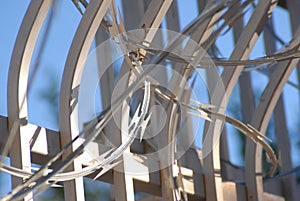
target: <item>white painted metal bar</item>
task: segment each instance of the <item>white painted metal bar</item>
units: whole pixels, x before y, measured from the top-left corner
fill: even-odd
[[[48,11],[52,4],[53,0],[35,0],[31,1],[20,28],[11,59],[8,81],[8,117],[0,117],[0,148],[10,151],[11,166],[28,171],[32,163],[44,164],[78,134],[77,127],[72,120],[77,109],[77,104],[72,105],[72,90],[79,86],[84,66],[92,43],[95,38],[97,46],[107,39],[104,32],[99,32],[100,24],[113,0],[90,1],[77,30],[71,46],[65,66],[60,94],[60,132],[53,131],[28,123],[27,98],[29,68],[36,42]],[[126,174],[126,168],[129,164],[123,155],[123,162],[115,170],[110,170],[98,179],[112,184],[111,193],[111,200],[120,201],[133,201],[135,190],[148,193],[154,196],[142,200],[175,200],[176,188],[187,193],[189,200],[283,200],[283,196],[288,200],[296,200],[299,194],[296,190],[295,173],[268,183],[263,183],[262,168],[262,147],[255,144],[251,140],[247,140],[245,169],[236,170],[230,166],[226,165],[221,169],[221,157],[229,162],[228,147],[225,134],[216,144],[214,140],[217,133],[221,131],[221,123],[218,121],[205,127],[206,134],[212,136],[210,141],[205,141],[202,151],[214,148],[203,160],[198,160],[203,153],[190,148],[184,156],[183,164],[180,168],[181,179],[169,173],[179,172],[178,164],[174,164],[170,167],[144,177],[133,176]],[[284,86],[299,60],[294,58],[279,62],[271,71],[269,82],[263,93],[256,109],[254,107],[254,100],[250,74],[241,76],[244,66],[225,66],[222,75],[227,97],[221,97],[216,106],[222,108],[226,108],[228,96],[230,96],[235,85],[239,82],[243,117],[243,121],[252,125],[264,135],[272,115],[274,112],[277,144],[282,156],[283,172],[292,169],[290,141],[286,124],[284,101],[281,95]],[[177,1],[167,0],[134,0],[130,3],[123,0],[123,11],[127,30],[139,28],[158,28],[166,17],[167,27],[179,32],[179,19]],[[260,34],[278,1],[276,0],[260,0],[256,5],[248,22],[243,31],[242,17],[233,28],[234,37],[236,44],[229,60],[247,60]],[[206,19],[189,37],[198,43],[206,45],[217,24],[216,22],[223,13],[220,11]],[[120,112],[122,131],[112,122],[108,123],[104,130],[108,136],[116,144],[124,142],[123,131],[128,130],[129,114],[129,105],[124,104]],[[295,34],[288,50],[300,50],[300,28],[296,29],[299,23],[299,10],[300,0],[286,0],[286,5],[290,14],[292,29]],[[104,108],[110,105],[114,84],[115,77],[113,67],[102,76],[101,85],[102,102]],[[83,178],[79,178],[64,183],[66,200],[84,200]],[[177,125],[177,121],[172,118],[166,125],[159,143],[158,148],[164,147],[170,142],[173,125]],[[82,153],[65,171],[77,171],[88,164],[82,158],[87,153]],[[267,55],[276,52],[274,38],[265,31],[265,41]],[[200,0],[197,5],[200,13],[211,7],[214,1],[204,2]],[[154,29],[145,32],[144,40],[151,43],[155,35],[160,34]],[[145,143],[140,146],[133,145],[132,151],[136,150],[147,153],[151,148]],[[120,72],[119,79],[131,70],[125,61]],[[235,179],[246,177],[246,185],[221,179]],[[22,183],[25,179],[12,177],[12,188]],[[75,143],[62,157],[63,160],[79,145]],[[208,73],[208,84],[211,91],[215,84]],[[186,76],[181,64],[174,68]],[[24,200],[33,200],[33,193],[30,193]],[[187,140],[192,131],[186,129]],[[297,76],[300,80],[300,69],[298,64]],[[179,96],[186,93],[178,90]],[[184,101],[189,101],[189,97],[185,96]],[[125,152],[133,155],[128,148]],[[172,114],[173,108],[169,108],[169,113]],[[167,77],[165,73],[159,76]],[[94,173],[88,177],[95,177]]]
[[[178,32],[180,31],[179,19],[178,6],[177,1],[172,1],[172,3],[169,9],[166,14],[166,19],[167,29],[170,30]]]
[[[276,142],[279,151],[281,155],[280,157],[282,161],[282,166],[281,171],[287,171],[293,168],[291,160],[290,142],[289,135],[286,118],[286,111],[284,107],[284,100],[282,94],[278,100],[276,105],[274,109],[274,122],[276,137],[277,138]],[[284,195],[287,200],[296,200],[298,196],[296,188],[296,179],[294,174],[289,176],[278,181],[278,182],[282,183],[282,191]],[[270,55],[276,52],[276,46],[274,38],[270,32],[270,31],[265,28],[264,35],[266,54]],[[273,20],[271,17],[268,23],[270,29],[274,31]],[[274,69],[270,69],[271,72],[274,72]]]
[[[276,104],[281,94],[284,85],[287,81],[290,74],[294,68],[297,63],[299,59],[295,59],[293,60],[289,60],[279,63],[277,69],[273,73],[270,78],[269,82],[261,97],[259,104],[256,109],[252,121],[252,125],[261,132],[265,133],[268,124]],[[262,179],[262,175],[260,174],[262,170],[262,163],[261,159],[262,155],[262,151],[261,147],[257,146],[253,142],[247,141],[246,148],[246,162],[245,166],[246,176],[247,191],[247,195],[249,199],[260,200],[264,200],[263,194]],[[298,34],[294,40],[290,47],[297,47],[299,50],[300,39]],[[300,33],[300,29],[298,29],[297,33]]]
[[[44,1],[32,1],[29,6],[24,17],[22,24],[17,37],[12,56],[9,70],[8,83],[8,94],[7,98],[8,108],[8,122],[9,138],[13,139],[13,143],[10,151],[11,165],[21,169],[31,171],[31,163],[29,139],[27,135],[23,132],[19,121],[23,118],[26,122],[28,117],[27,106],[27,100],[28,78],[30,64],[34,48],[41,28],[53,0],[46,0]],[[12,189],[23,182],[22,178],[12,177]],[[29,194],[23,200],[31,200],[33,195]],[[24,124],[23,128],[27,126]]]
[[[254,92],[252,87],[251,78],[252,78],[250,73],[245,73],[239,77],[238,82],[240,90],[240,97],[242,113],[243,122],[246,123],[250,123],[252,118],[253,113],[255,109],[254,96]],[[244,27],[243,21],[243,17],[237,21],[237,22],[233,28],[233,30],[234,40],[236,44],[241,34]],[[236,184],[236,188],[237,200],[240,199],[240,200],[245,198],[246,194],[245,193],[245,188],[243,187],[238,184]],[[242,179],[237,177],[236,177],[235,179]],[[241,178],[244,178],[245,174],[241,175],[244,176]]]
[[[146,13],[151,13],[151,12],[156,13],[160,16],[148,15],[148,17],[143,17],[141,25],[142,24],[146,24],[151,26],[147,27],[146,25],[140,28],[158,28],[163,18],[162,18],[165,14],[165,12],[167,12],[166,8],[172,2],[168,0],[169,1],[151,2],[147,9]],[[130,180],[129,176],[124,175],[124,174],[119,172],[115,172],[114,175],[115,191],[119,192],[119,193],[116,198],[116,200],[131,200],[133,196],[132,197],[133,192],[132,185],[132,177]],[[128,66],[124,63],[121,70],[119,77],[122,77],[129,70]],[[146,38],[147,36],[150,43],[152,39],[155,33],[155,32],[152,31],[151,33],[146,33]],[[122,171],[123,167],[119,167],[116,169],[121,169]],[[158,8],[157,4],[162,6]],[[125,120],[127,118],[125,118],[121,120]],[[164,9],[160,8],[163,7]]]
[[[243,31],[241,36],[238,41],[229,59],[237,60],[241,60],[249,58],[250,53],[256,42],[260,33],[270,14],[276,5],[276,1],[272,0],[266,1],[260,1],[254,11],[248,23]],[[230,96],[234,86],[238,79],[243,68],[242,66],[235,66],[233,67],[229,67],[225,69],[222,74],[222,78],[224,83],[226,96],[221,98],[219,106],[226,107],[227,97]],[[219,142],[216,146],[212,140],[209,144],[204,144],[204,146],[210,147],[215,146],[211,153],[203,160],[206,165],[204,169],[210,169],[214,170],[215,168],[220,167],[219,152]],[[208,189],[214,189],[214,192],[212,192],[208,195],[212,195],[211,200],[218,200],[222,199],[223,195],[222,190],[219,188],[217,189],[212,185],[216,183],[221,183],[221,177],[214,176],[216,177],[209,176],[211,177],[205,176],[206,183],[211,185],[205,187]],[[215,135],[215,133],[221,132],[220,129],[221,124],[216,122],[213,129],[210,132],[211,135]],[[212,174],[210,170],[209,174]],[[216,180],[217,178],[218,182]]]
[[[61,144],[63,146],[73,139],[78,133],[73,133],[71,128],[78,125],[72,125],[71,120],[71,109],[70,105],[71,101],[71,95],[72,89],[78,86],[80,82],[83,68],[88,54],[89,49],[102,20],[112,0],[102,0],[100,1],[91,1],[84,14],[74,37],[67,59],[65,66],[63,75],[61,88],[60,93],[60,110],[59,114],[60,118]],[[79,178],[74,181],[69,181],[64,183],[65,191],[65,200],[84,200],[84,196],[83,179]],[[81,164],[75,162],[65,170],[68,171],[76,170],[81,168]],[[70,149],[65,155],[73,151]]]
[[[295,36],[297,27],[300,23],[300,14],[299,10],[300,6],[300,1],[296,0],[285,0],[287,8],[289,12],[290,18],[291,29],[293,36]],[[300,64],[297,64],[297,73],[298,83],[300,83]]]
[[[125,157],[122,157],[123,162],[117,166],[117,170],[113,171],[114,175],[113,176],[114,185],[113,186],[115,192],[114,195],[116,201],[134,201],[134,196],[133,179],[131,175],[127,175],[125,167],[128,162],[129,161],[125,161]],[[137,29],[140,22],[140,20],[144,13],[144,1],[138,1],[134,0],[134,1],[130,3],[123,1],[122,4],[124,16],[125,21],[124,21],[126,29],[127,30]],[[121,130],[117,128],[112,128],[112,131],[118,135],[113,138],[113,143],[119,144],[122,143],[122,138],[124,138],[121,132],[128,129],[128,123],[129,119],[128,118],[129,106],[124,105],[122,108],[122,113],[118,111],[118,115],[122,117],[121,121],[122,131]],[[129,68],[125,61],[122,66],[122,69],[119,75],[118,81],[126,74],[122,70],[126,69],[127,73]],[[135,12],[135,15],[132,15],[132,12]],[[129,148],[126,152],[130,152]],[[114,121],[109,123],[114,124]],[[127,86],[121,86],[125,88]]]

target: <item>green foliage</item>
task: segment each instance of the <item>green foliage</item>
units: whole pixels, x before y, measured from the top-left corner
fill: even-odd
[[[55,122],[55,126],[56,124],[58,128],[59,122],[59,116],[58,118],[59,110],[59,81],[58,79],[53,72],[48,72],[49,80],[49,84],[46,90],[40,90],[39,93],[39,97],[43,100],[45,100],[48,104],[51,112],[49,113],[52,115]]]
[[[90,179],[86,178],[84,178],[85,199],[85,200],[90,201],[109,201],[109,195],[110,193],[109,184],[104,183],[102,182],[94,181]]]
[[[58,126],[59,122],[58,114],[59,112],[59,81],[55,74],[51,72],[48,72],[49,79],[49,83],[48,88],[45,89],[47,90],[40,90],[39,93],[40,98],[46,101],[48,104],[50,108],[51,114],[53,117],[57,126]],[[109,200],[109,187],[103,183],[92,181],[90,179],[84,178],[85,198],[88,201],[105,201]],[[59,188],[49,188],[48,190],[37,196],[37,199],[41,201],[64,201],[64,194],[63,187]]]
[[[36,197],[40,201],[64,201],[64,193],[63,188],[50,188],[48,189],[44,192]]]

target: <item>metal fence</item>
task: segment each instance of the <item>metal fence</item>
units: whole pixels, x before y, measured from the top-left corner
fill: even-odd
[[[122,15],[112,0],[72,1],[82,15],[65,63],[60,91],[59,108],[59,132],[28,123],[27,94],[31,89],[32,81],[40,65],[39,60],[42,54],[58,1],[52,0],[35,0],[30,2],[18,33],[9,68],[7,96],[8,117],[0,117],[0,133],[2,156],[1,170],[12,175],[12,191],[1,200],[29,200],[39,193],[54,186],[63,185],[65,200],[85,200],[83,177],[93,178],[97,182],[102,181],[110,184],[110,200],[134,200],[136,191],[147,193],[148,197],[141,200],[297,200],[299,192],[296,175],[299,168],[293,165],[290,138],[282,92],[286,84],[292,85],[299,90],[299,85],[288,80],[295,68],[299,84],[300,69],[298,64],[300,39],[299,28],[299,0],[225,1],[197,1],[199,15],[184,28],[180,28],[177,0],[122,0]],[[274,29],[272,13],[276,6],[288,11],[293,35],[292,40],[277,52],[276,43],[281,41]],[[245,167],[233,165],[230,159],[228,129],[224,124],[231,124],[245,136]],[[78,126],[78,118],[82,111],[96,104],[93,96],[99,83],[103,111]],[[219,58],[217,40],[227,31],[232,31],[234,46],[229,58]],[[253,84],[258,78],[251,76],[254,71],[265,74],[268,80],[257,102]],[[226,112],[232,94],[237,97],[241,105],[241,119],[230,117]],[[249,59],[259,37],[263,38],[266,56]],[[265,135],[273,115],[275,139],[272,145]],[[197,78],[201,76],[207,88],[205,92],[199,91]],[[202,133],[201,149],[194,145],[195,135]],[[205,103],[197,99],[203,92],[209,101]],[[195,119],[202,119],[202,127],[195,123]],[[38,48],[36,59],[32,58],[34,49]],[[4,163],[6,157],[10,157],[10,166]],[[239,93],[233,93],[234,86],[239,86]],[[85,75],[85,70],[94,65],[89,74]],[[29,80],[30,65],[33,72]],[[123,62],[114,64],[121,57]],[[36,47],[40,36],[40,46]],[[289,97],[299,97],[298,93]]]

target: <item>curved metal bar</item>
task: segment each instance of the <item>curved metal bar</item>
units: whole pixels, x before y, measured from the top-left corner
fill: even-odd
[[[172,0],[159,0],[157,1],[152,1],[148,7],[141,21],[139,28],[145,28],[146,32],[144,38],[143,36],[143,40],[150,44],[152,41],[166,13],[172,2]],[[130,179],[127,180],[128,184],[122,181],[125,177],[117,173],[117,176],[113,179],[121,181],[116,184],[116,188],[119,188],[122,193],[122,186],[121,188],[120,184],[125,183],[125,187],[127,185],[132,185]],[[124,64],[129,63],[129,66],[133,66],[128,62],[128,57],[125,57],[126,63],[124,63],[123,64],[120,73],[119,77],[121,77],[125,74],[126,70],[127,72],[128,66]],[[121,111],[120,114],[127,110],[128,110],[128,106],[124,106]],[[126,119],[122,119],[122,123],[120,124],[126,125]],[[117,195],[116,199],[121,196],[123,195]],[[120,31],[125,31],[125,29],[121,30]],[[116,30],[118,34],[119,31],[117,30]],[[123,87],[126,88],[126,86]]]
[[[65,181],[79,177],[85,176],[101,168],[100,173],[96,177],[96,178],[104,174],[108,170],[112,168],[121,161],[115,162],[114,161],[121,157],[124,151],[131,145],[133,141],[139,133],[142,136],[150,119],[151,113],[149,115],[145,120],[146,115],[149,110],[150,92],[150,82],[145,80],[145,91],[142,106],[137,109],[133,118],[130,124],[131,130],[129,135],[122,145],[115,149],[107,152],[95,159],[98,162],[94,165],[85,168],[85,169],[75,173],[76,172],[62,173],[57,173],[69,164],[72,163],[72,159],[78,155],[82,150],[89,141],[85,141],[85,145],[83,145],[74,151],[71,156],[67,156],[66,163],[61,164],[54,169],[49,171],[48,169],[41,169],[35,173],[29,173],[23,172],[19,169],[8,166],[7,172],[13,174],[17,173],[18,175],[22,174],[26,177],[29,176],[28,180],[21,185],[16,188],[9,194],[2,199],[5,200],[18,200],[23,197],[30,192],[37,189],[40,190],[51,186],[51,184],[57,182],[57,180],[54,181],[49,178],[54,178],[58,174],[60,181]],[[103,129],[104,125],[93,130],[92,138]],[[43,173],[43,177],[35,181],[34,178],[38,173]],[[103,118],[99,123],[104,123],[106,118]],[[106,114],[110,116],[110,114]]]
[[[253,117],[252,124],[255,127],[262,133],[265,133],[270,119],[277,102],[282,92],[284,85],[287,81],[292,71],[295,67],[299,59],[285,61],[279,64],[277,68],[272,75],[268,84],[261,97],[259,104],[256,109]],[[254,196],[258,195],[259,192],[263,192],[262,179],[262,175],[255,174],[262,171],[262,160],[261,162],[262,151],[261,147],[257,147],[257,145],[247,140],[246,147],[246,162],[245,160],[246,181],[248,196],[250,198],[255,198]],[[293,42],[295,46],[299,49],[300,43],[300,36],[299,38],[300,29],[298,29],[296,36],[298,36]],[[263,199],[263,197],[259,199]],[[293,46],[293,44],[290,45]]]
[[[289,148],[291,144],[290,141],[290,136],[288,135],[289,131],[287,127],[286,110],[284,106],[284,100],[282,93],[278,100],[273,112],[274,116],[274,123],[276,138],[276,145],[278,148],[280,154],[279,157],[280,161],[278,161],[280,168],[280,173],[288,171],[293,168],[291,151]],[[282,185],[282,193],[287,200],[297,200],[299,196],[296,189],[296,176],[297,175],[293,174],[288,176],[284,179],[280,179],[279,183]],[[264,32],[265,48],[266,54],[271,54],[276,51],[276,40],[273,40],[277,37],[274,34],[274,20],[270,19],[265,30],[269,30]],[[270,74],[267,76],[269,77],[272,75]],[[284,84],[286,85],[289,83],[287,82]],[[263,180],[266,181],[266,179]],[[291,15],[290,18],[291,20]],[[273,65],[276,66],[278,65]],[[254,111],[256,110],[251,110]]]
[[[215,20],[219,18],[221,15],[221,11],[214,13],[206,19],[198,26],[196,28],[191,35],[191,38],[194,43],[200,45],[212,34],[214,26],[212,26],[215,22]],[[212,187],[205,190],[207,191],[206,195],[209,197],[206,199],[211,199],[211,197],[218,197],[215,190],[220,184],[221,186],[221,182],[217,182],[216,183],[214,179],[211,179],[212,183],[208,184]],[[176,95],[180,98],[184,98],[182,96],[182,92],[177,83],[181,82],[174,75],[171,79],[170,83],[170,87],[175,87],[174,91]],[[175,69],[179,71],[184,77],[185,79],[190,76],[193,72],[192,70],[186,71],[186,70],[190,64],[191,63],[186,63],[187,65],[180,69],[180,66],[175,66]],[[170,110],[170,114],[169,127],[172,127],[174,123],[170,121],[176,121],[176,117],[174,107],[176,108],[176,105],[172,105],[172,110]],[[184,50],[185,54],[190,55],[196,56],[197,52],[198,51],[194,49],[187,45],[187,46]],[[175,137],[171,135],[170,131],[173,131],[169,128],[168,131],[169,135],[168,136],[168,144],[173,144],[171,143]],[[206,174],[205,172],[206,176],[210,176],[210,172],[214,172],[212,167],[212,169],[208,167]],[[213,1],[209,1],[205,9],[209,9],[214,3]],[[174,166],[170,166],[169,169],[169,173],[168,177],[172,177],[173,176],[172,167]],[[183,131],[188,134],[191,132],[188,128],[187,130]],[[191,136],[187,136],[187,139],[192,137]]]
[[[61,135],[61,142],[62,146],[63,146],[70,142],[74,138],[76,134],[72,133],[71,126],[71,121],[70,116],[72,112],[70,106],[71,100],[71,96],[72,88],[76,87],[80,83],[82,72],[88,53],[89,49],[102,20],[112,0],[103,0],[101,1],[91,1],[86,10],[80,23],[73,40],[67,59],[65,66],[63,75],[61,88],[60,93],[60,104],[59,119]],[[65,182],[65,198],[68,200],[84,200],[83,185],[82,178],[71,181]],[[69,166],[69,170],[80,169],[81,164],[76,164],[76,162]],[[63,155],[63,158],[73,151],[69,150],[68,152]],[[66,193],[67,191],[73,192],[75,193]]]
[[[213,175],[215,169],[219,169],[220,168],[219,164],[213,163],[211,163],[211,160],[203,160],[203,167],[204,172],[203,173],[206,181],[205,184],[211,187],[205,189],[205,193],[207,201],[208,200],[223,200],[223,192],[221,187],[222,183],[221,179],[216,178],[214,174]],[[213,15],[209,19],[205,20],[205,23],[201,24],[196,32],[192,34],[191,38],[196,41],[199,45],[203,45],[203,44],[209,37],[212,33],[213,33],[214,29],[213,23],[214,24],[217,18],[218,20],[221,16],[222,11],[218,11],[220,12],[217,12]],[[210,7],[214,2],[212,1],[208,1],[205,9]],[[213,91],[211,87],[211,83],[207,79],[207,85],[209,89],[209,90]],[[219,81],[215,81],[219,84],[222,82],[221,79]],[[203,141],[206,141],[206,139],[209,139],[204,137]],[[212,147],[214,142],[211,142]],[[207,72],[211,71],[207,70]],[[205,129],[204,132],[206,131]]]
[[[8,141],[13,140],[12,146],[9,150],[11,159],[11,166],[23,169],[27,169],[29,172],[31,166],[29,141],[25,137],[27,136],[21,136],[20,126],[20,119],[27,119],[27,109],[26,96],[28,84],[28,77],[30,64],[37,39],[44,21],[53,0],[46,0],[44,1],[32,1],[27,10],[18,34],[14,48],[9,69],[8,84],[8,114],[9,130],[14,132],[10,132]],[[21,178],[12,177],[12,186],[14,187],[23,182]]]
[[[276,0],[268,0],[266,1],[259,1],[259,5],[255,9],[250,19],[237,43],[235,48],[230,57],[230,60],[241,60],[249,58],[250,53],[256,42],[260,33],[270,14],[274,8],[276,4]],[[225,108],[227,104],[227,99],[230,95],[243,69],[243,66],[237,68],[236,66],[232,67],[225,68],[222,74],[222,78],[224,83],[226,97],[222,97],[219,103],[220,108]],[[205,169],[211,169],[215,171],[220,169],[219,141],[218,143],[207,157],[202,160],[205,166]],[[205,176],[206,182],[211,185],[205,188],[209,189],[213,187],[212,185],[216,184],[218,178],[215,173],[212,175]],[[221,132],[221,127],[220,122],[216,122],[213,127],[213,128],[208,130],[208,133],[213,136],[215,136],[217,132]],[[218,200],[223,198],[222,191],[215,189],[214,195],[215,194],[214,200]],[[208,146],[213,146],[214,141],[210,141],[209,144],[203,144],[203,147]],[[211,137],[212,139],[215,137]]]

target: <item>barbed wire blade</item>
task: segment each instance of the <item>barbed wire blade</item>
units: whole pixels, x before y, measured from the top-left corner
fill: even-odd
[[[187,114],[193,115],[194,116],[199,117],[208,121],[212,122],[212,120],[208,115],[207,113],[201,112],[199,110],[199,113],[195,113],[187,111]]]
[[[116,162],[108,165],[103,166],[99,173],[92,179],[95,180],[96,180],[101,176],[107,172],[115,167],[123,161],[121,160],[120,160]]]
[[[152,113],[152,111],[147,118],[147,119],[142,122],[140,126],[141,130],[140,133],[141,131],[140,136],[140,143],[142,141],[145,131],[151,117]]]
[[[73,3],[80,13],[82,16],[83,14],[83,12],[79,4],[79,0],[72,0]]]
[[[100,164],[107,158],[115,151],[115,148],[113,148],[105,152],[99,156],[93,159],[90,163],[91,163],[95,162]]]
[[[141,108],[141,104],[139,104],[135,112],[129,125],[128,128],[131,130],[138,120],[139,118],[139,112]]]
[[[199,107],[204,108],[202,109],[216,110],[221,108],[222,107],[218,107],[212,104],[204,103],[194,99],[190,99],[191,101],[192,102],[193,102],[199,105]]]
[[[266,136],[260,133],[262,132],[259,131],[251,125],[249,124],[246,125],[252,130],[255,131],[255,132],[257,136],[270,142],[272,142],[272,140]]]

